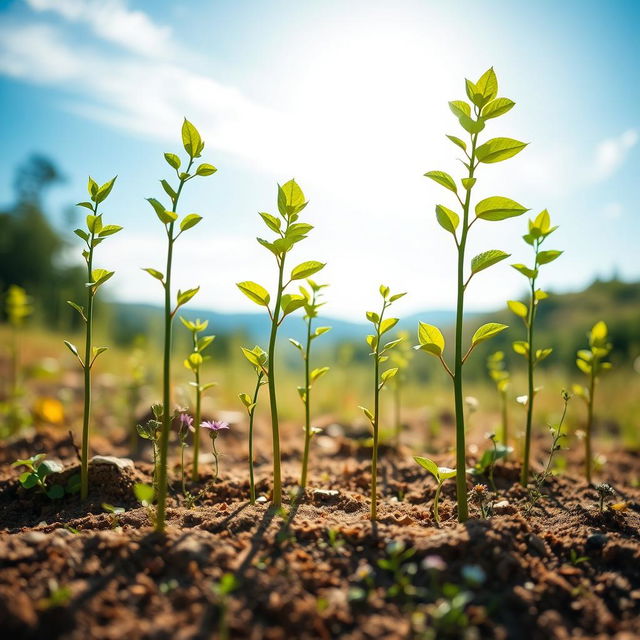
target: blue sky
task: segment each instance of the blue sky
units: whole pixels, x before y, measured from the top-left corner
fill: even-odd
[[[250,278],[272,287],[270,255],[253,240],[264,232],[257,211],[275,211],[275,184],[295,175],[310,201],[305,215],[316,228],[290,260],[318,259],[329,262],[321,280],[331,282],[326,313],[354,319],[376,303],[379,282],[410,293],[398,305],[398,313],[454,307],[455,257],[450,236],[436,225],[434,204],[453,205],[446,192],[421,176],[426,170],[441,169],[460,177],[456,151],[443,134],[459,134],[459,126],[447,108],[447,100],[464,98],[464,76],[474,79],[493,64],[500,82],[500,94],[517,101],[510,114],[487,124],[487,137],[506,135],[532,143],[514,160],[481,168],[477,196],[506,195],[537,211],[547,207],[559,229],[549,247],[567,250],[562,258],[545,269],[540,284],[555,290],[575,289],[615,271],[627,279],[640,278],[640,217],[634,188],[640,178],[640,85],[637,81],[640,41],[633,29],[640,21],[640,2],[556,2],[308,1],[178,2],[118,0],[29,0],[3,3],[0,12],[0,84],[2,147],[0,158],[0,203],[10,203],[13,169],[33,151],[48,154],[59,163],[69,180],[48,198],[59,225],[66,205],[84,199],[87,173],[102,181],[120,175],[104,217],[127,228],[102,246],[97,262],[117,270],[111,293],[124,300],[160,301],[161,289],[139,267],[162,267],[163,231],[144,197],[161,195],[158,179],[169,175],[161,153],[180,150],[180,123],[184,114],[197,125],[207,143],[203,159],[220,168],[216,176],[189,183],[182,210],[206,216],[198,231],[180,238],[176,259],[176,286],[203,285],[196,305],[225,311],[254,310],[233,283]],[[505,263],[478,276],[468,290],[468,307],[476,310],[493,308],[524,291],[524,280]],[[474,224],[469,256],[495,247],[513,253],[513,261],[528,262],[528,249],[520,239],[527,221]]]

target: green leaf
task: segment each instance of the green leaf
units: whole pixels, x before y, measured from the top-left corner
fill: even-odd
[[[576,360],[576,364],[581,371],[587,375],[590,375],[592,370],[592,365],[579,358]]]
[[[84,312],[84,307],[78,305],[72,301],[67,300],[66,302],[79,313],[85,322],[87,322],[87,319]]]
[[[433,180],[447,189],[457,194],[457,187],[454,180],[448,173],[441,171],[431,171],[424,174],[424,176],[429,178]]]
[[[173,168],[177,170],[180,168],[181,162],[180,158],[176,154],[170,153],[164,153],[164,157],[167,163]]]
[[[102,238],[112,235],[121,231],[123,227],[116,225],[107,225],[101,228],[99,233],[99,237]]]
[[[445,347],[445,341],[441,331],[436,327],[419,321],[419,327],[418,336],[420,345],[420,349],[425,351],[437,357],[441,356]]]
[[[523,318],[528,318],[528,309],[526,305],[519,301],[510,300],[506,302],[508,307],[516,316]]]
[[[202,142],[201,137],[195,126],[185,118],[182,127],[182,139],[184,148],[191,158],[199,157],[204,146]]]
[[[295,347],[302,352],[303,351],[303,347],[301,343],[298,341],[292,338],[289,338],[289,342]]]
[[[68,341],[64,339],[64,343],[67,347],[76,357],[80,357],[78,351],[77,347]]]
[[[282,216],[286,219],[294,214],[298,214],[307,205],[304,194],[294,179],[287,181],[284,185],[278,187],[278,209]]]
[[[177,306],[183,306],[197,294],[200,288],[199,286],[195,288],[189,289],[184,291],[178,290],[177,295]]]
[[[281,228],[281,220],[272,215],[268,213],[260,212],[259,214],[262,218],[267,226],[274,232],[279,233]]]
[[[379,331],[380,335],[385,333],[395,327],[399,320],[398,318],[388,318],[383,320],[380,326]]]
[[[246,359],[253,365],[259,369],[264,363],[260,353],[256,352],[257,347],[252,350],[247,349],[243,347],[241,347],[242,352]]]
[[[299,309],[303,307],[307,299],[303,296],[295,294],[284,294],[281,298],[281,307],[284,316],[288,315]]]
[[[398,371],[397,367],[383,371],[381,375],[381,380],[383,384],[396,375]]]
[[[365,415],[369,420],[373,425],[374,419],[374,417],[370,410],[363,406],[359,406],[358,408],[362,410]]]
[[[438,467],[439,477],[440,481],[442,482],[447,479],[450,479],[456,475],[456,470],[446,467]]]
[[[270,301],[270,296],[266,289],[265,289],[260,285],[251,281],[245,281],[243,282],[237,283],[237,287],[250,299],[257,304],[263,306],[267,307]]]
[[[254,404],[252,398],[246,393],[240,393],[238,396],[242,403],[248,411],[252,411],[251,410],[254,406]]]
[[[164,275],[160,272],[155,269],[151,268],[143,268],[142,270],[147,272],[148,273],[153,277],[158,280],[162,282],[164,281]]]
[[[528,342],[524,341],[513,341],[512,347],[515,353],[528,357],[529,349]]]
[[[428,471],[438,480],[439,478],[439,468],[437,464],[432,460],[426,457],[414,456],[415,462]]]
[[[461,116],[459,120],[462,127],[468,132],[472,134],[479,133],[484,129],[485,125],[483,118],[478,118],[478,120],[474,120],[467,116]]]
[[[551,262],[558,258],[564,251],[552,250],[545,250],[547,251],[542,251],[538,253],[537,260],[538,264],[543,265]]]
[[[107,198],[110,193],[117,178],[117,176],[111,180],[101,186],[95,195],[95,202],[99,203],[103,201]]]
[[[479,107],[483,107],[483,94],[476,85],[471,81],[465,78],[465,87],[467,95],[473,104]]]
[[[447,134],[446,137],[451,140],[454,144],[463,150],[466,151],[467,146],[466,143],[459,138],[455,136]]]
[[[201,337],[198,341],[197,347],[199,352],[205,351],[215,339],[217,337],[214,335],[205,336]]]
[[[291,280],[297,280],[304,279],[314,274],[322,269],[326,264],[316,261],[307,261],[298,265],[292,269],[291,274]]]
[[[471,108],[469,104],[464,101],[449,101],[449,107],[453,114],[459,119],[464,116],[470,117],[471,113]],[[452,136],[447,136],[459,146],[462,146],[453,140]],[[464,147],[460,147],[466,149],[466,145]]]
[[[40,477],[43,478],[49,475],[60,473],[64,470],[63,465],[55,461],[51,460],[43,460],[37,468],[37,472]]]
[[[314,382],[318,379],[324,375],[329,371],[329,367],[320,367],[322,368],[317,368],[312,371],[311,370],[310,377],[311,381]]]
[[[391,296],[390,295],[389,302],[392,303],[399,299],[403,297],[407,294],[407,292],[403,292],[401,293],[395,294]]]
[[[548,357],[553,351],[553,349],[551,348],[546,348],[542,349],[538,349],[536,350],[535,359],[535,364],[537,364]]]
[[[471,344],[474,346],[493,337],[504,330],[508,328],[508,325],[497,323],[488,323],[481,326],[473,335]]]
[[[507,98],[497,98],[486,104],[482,111],[482,116],[485,120],[498,117],[508,112],[516,103]]]
[[[197,168],[195,173],[199,176],[208,176],[212,175],[217,172],[217,168],[210,164],[202,163]]]
[[[98,233],[102,228],[102,218],[101,214],[99,215],[95,215],[89,214],[86,218],[86,222],[88,230],[92,233]]]
[[[493,100],[496,96],[498,91],[498,83],[496,75],[492,66],[480,78],[475,85],[476,89],[482,96],[485,102]]]
[[[165,192],[170,198],[173,201],[171,202],[175,201],[176,196],[177,194],[176,193],[169,183],[164,179],[163,178],[160,182]]]
[[[365,340],[373,353],[376,349],[378,343],[378,339],[376,335],[368,335]]]
[[[472,189],[476,182],[476,178],[463,178],[461,181],[466,191]]]
[[[538,274],[538,270],[533,270],[520,263],[510,265],[519,272],[526,276],[529,280],[530,279],[536,278]]]
[[[86,242],[88,242],[89,238],[89,234],[87,234],[84,230],[80,229],[75,229],[74,232],[75,234]]]
[[[60,485],[56,484],[47,489],[46,493],[47,497],[54,500],[57,499],[61,499],[64,495],[64,487]]]
[[[331,330],[331,327],[322,326],[316,328],[314,333],[311,338],[313,338],[317,337]]]
[[[379,288],[380,295],[386,300],[390,293],[390,289],[387,285],[381,284]]]
[[[92,350],[93,356],[93,360],[94,360],[101,354],[108,350],[108,347],[103,346],[101,347],[93,347]]]
[[[95,197],[99,189],[99,185],[95,182],[91,176],[89,176],[88,181],[88,191],[91,197],[91,201],[95,201]]]
[[[380,319],[379,315],[375,312],[371,311],[367,311],[366,314],[366,319],[372,323],[372,324],[377,325]]]
[[[134,486],[134,493],[139,502],[149,505],[153,502],[155,493],[152,486],[140,483],[136,483]]]
[[[76,206],[80,206],[88,209],[92,211],[93,211],[94,207],[94,205],[90,202],[80,202],[76,204]]]
[[[514,156],[525,148],[527,144],[514,139],[501,137],[491,139],[476,149],[476,156],[479,161],[485,163],[493,163],[505,160]]]
[[[437,220],[441,227],[455,235],[455,233],[460,221],[458,214],[442,205],[436,205],[436,214]]]
[[[102,269],[94,269],[91,274],[92,280],[91,285],[96,287],[102,285],[113,276],[115,272]]]
[[[476,204],[475,211],[477,217],[489,221],[498,221],[513,217],[519,216],[529,210],[515,201],[505,197],[497,196],[493,196],[482,200]]]
[[[177,214],[173,212],[167,211],[161,203],[157,200],[153,198],[147,198],[147,200],[151,205],[154,209],[158,217],[163,224],[167,224],[173,222],[178,218]]]
[[[474,257],[471,261],[471,270],[472,274],[477,273],[511,256],[510,255],[500,250],[488,250]]]
[[[183,218],[180,223],[180,227],[181,231],[185,231],[195,226],[202,220],[202,216],[195,214],[189,214]]]
[[[28,489],[33,488],[38,482],[38,476],[36,473],[27,471],[19,476],[19,481],[23,488]]]

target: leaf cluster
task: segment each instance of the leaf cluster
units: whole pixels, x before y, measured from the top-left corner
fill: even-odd
[[[612,363],[606,360],[612,349],[612,345],[609,341],[608,332],[608,327],[604,321],[599,321],[592,328],[588,335],[589,345],[589,349],[582,349],[577,352],[577,356],[576,365],[583,373],[595,380],[603,373],[612,369]],[[585,400],[589,400],[589,389],[578,385],[573,385],[573,391]]]
[[[46,454],[40,453],[25,459],[19,459],[12,463],[12,467],[24,466],[28,469],[22,472],[19,477],[19,482],[24,489],[28,489],[37,488],[51,499],[61,499],[66,494],[73,494],[78,492],[80,488],[79,477],[77,474],[70,477],[65,485],[47,483],[50,476],[61,473],[65,468],[59,463],[51,460],[46,460]]]

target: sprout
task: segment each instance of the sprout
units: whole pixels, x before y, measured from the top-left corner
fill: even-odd
[[[200,427],[208,431],[210,437],[212,442],[213,453],[215,461],[215,468],[214,481],[218,478],[219,468],[219,455],[216,448],[216,440],[220,431],[230,430],[229,424],[225,422],[212,420],[214,421],[203,421],[200,425]]]
[[[440,467],[431,459],[424,457],[414,457],[414,460],[422,467],[431,473],[437,481],[437,487],[434,497],[433,512],[435,521],[437,526],[440,527],[439,510],[439,498],[442,486],[446,480],[455,476],[457,470],[446,467]]]

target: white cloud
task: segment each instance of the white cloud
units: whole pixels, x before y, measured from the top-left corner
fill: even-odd
[[[624,162],[630,150],[637,144],[639,136],[637,129],[629,129],[616,137],[603,140],[597,147],[594,163],[592,170],[592,178],[599,181],[609,178]]]

